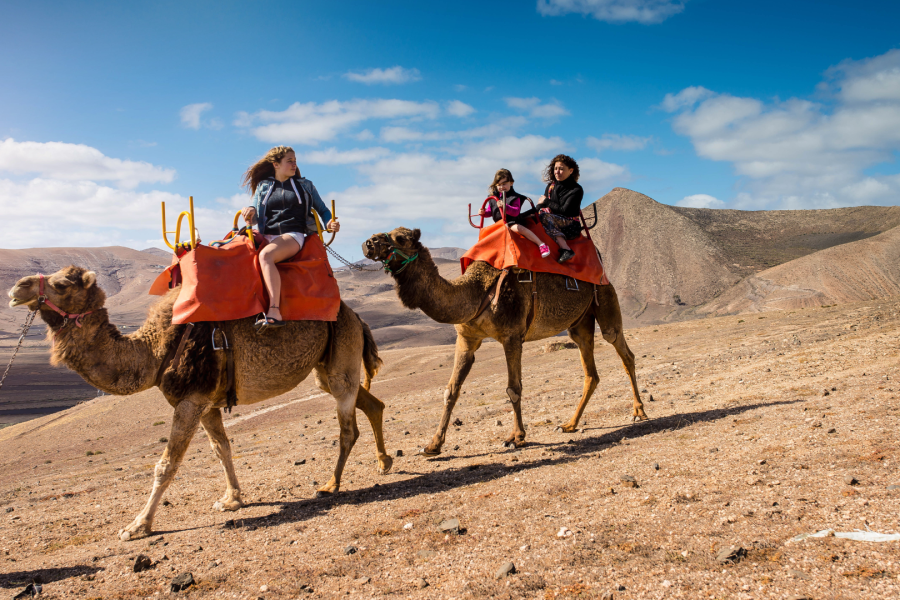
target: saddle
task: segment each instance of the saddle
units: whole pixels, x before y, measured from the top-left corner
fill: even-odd
[[[236,320],[266,312],[269,305],[269,299],[262,280],[258,257],[259,252],[267,243],[263,237],[255,234],[252,241],[246,235],[235,235],[218,247],[197,244],[193,249],[178,248],[171,266],[161,273],[152,284],[149,293],[153,295],[163,295],[180,284],[180,291],[173,307],[172,324]],[[322,242],[316,235],[306,236],[303,248],[293,257],[276,265],[282,281],[280,307],[284,320],[303,320],[336,321],[340,305],[339,289]]]

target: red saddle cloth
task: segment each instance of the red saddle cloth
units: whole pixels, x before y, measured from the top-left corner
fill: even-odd
[[[535,272],[555,273],[590,283],[601,285],[608,285],[609,281],[606,276],[598,253],[591,239],[582,235],[573,240],[567,240],[568,245],[575,253],[575,257],[562,264],[555,261],[559,254],[559,247],[553,239],[548,236],[540,224],[529,222],[527,227],[551,248],[551,255],[547,258],[542,258],[538,246],[512,231],[501,221],[480,230],[478,242],[466,252],[460,260],[463,274],[473,261],[483,261],[498,269],[517,267]]]
[[[219,248],[202,245],[180,255],[177,262],[160,274],[151,286],[149,294],[161,295],[180,283],[181,290],[174,304],[172,322],[177,325],[192,322],[235,320],[266,312],[269,302],[262,280],[257,253],[266,245],[264,238],[254,236],[261,244],[256,250],[246,236],[237,236]],[[276,265],[281,277],[280,309],[285,320],[306,320],[335,321],[340,307],[340,296],[337,283],[328,261],[324,246],[317,236],[307,236],[303,249],[293,257]]]

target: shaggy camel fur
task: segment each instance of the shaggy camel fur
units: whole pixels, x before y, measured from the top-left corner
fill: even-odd
[[[532,281],[520,282],[519,278],[528,280],[527,271],[513,270],[503,283],[498,301],[477,314],[486,296],[495,286],[501,272],[482,261],[474,262],[461,277],[449,282],[442,278],[426,247],[419,242],[420,231],[399,227],[387,234],[375,234],[362,244],[364,255],[371,260],[387,261],[401,302],[409,309],[418,308],[437,322],[456,324],[457,336],[454,368],[444,394],[444,409],[440,425],[431,442],[421,451],[428,456],[440,454],[453,409],[461,391],[461,387],[474,362],[474,355],[485,338],[492,338],[503,344],[508,370],[508,394],[516,416],[513,432],[503,444],[520,448],[526,443],[520,404],[522,394],[521,363],[523,342],[547,338],[565,329],[579,348],[584,372],[583,392],[579,405],[569,422],[559,427],[565,432],[574,431],[599,380],[594,358],[594,341],[595,321],[599,324],[603,338],[614,346],[630,379],[633,392],[633,419],[647,420],[636,382],[634,357],[625,340],[619,303],[613,285],[596,286],[596,303],[593,286],[582,284],[577,291],[567,289],[565,276],[544,273],[531,273]],[[405,259],[393,250],[416,259],[401,267]],[[536,304],[533,320],[529,323],[534,301]]]
[[[52,340],[51,363],[63,364],[80,374],[88,383],[110,394],[129,395],[157,386],[175,410],[168,444],[155,468],[154,484],[147,504],[130,525],[119,532],[122,541],[151,532],[155,511],[184,457],[189,444],[200,424],[205,429],[213,450],[224,468],[227,484],[224,496],[213,505],[217,510],[236,510],[244,506],[221,413],[227,402],[226,352],[216,352],[212,346],[213,324],[198,322],[186,341],[180,362],[171,360],[186,325],[172,325],[172,307],[179,289],[172,290],[151,309],[147,321],[133,334],[123,335],[109,322],[104,293],[96,283],[96,273],[71,266],[45,278],[44,298],[69,314],[91,312],[76,322],[64,318],[39,299],[39,275],[22,278],[9,292],[11,307],[22,305],[38,312],[49,328],[48,337]],[[340,427],[340,452],[333,476],[316,494],[320,496],[338,492],[343,468],[359,433],[356,423],[356,407],[367,415],[374,433],[379,473],[388,473],[393,460],[385,451],[382,429],[383,403],[368,392],[368,385],[382,363],[368,326],[342,302],[332,339],[333,352],[329,352],[329,324],[317,321],[293,321],[260,337],[253,329],[253,317],[220,324],[234,352],[234,388],[240,405],[255,403],[290,391],[315,370],[317,386],[335,396]],[[366,386],[359,385],[361,362],[366,368]]]

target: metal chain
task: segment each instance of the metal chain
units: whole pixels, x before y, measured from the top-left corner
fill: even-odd
[[[18,352],[24,341],[26,335],[35,318],[37,311],[32,311],[26,318],[22,333],[15,348],[5,371],[0,380],[0,388],[1,388],[10,370],[14,360]]]
[[[375,268],[366,268],[360,265],[355,264],[349,261],[338,254],[328,246],[325,246],[326,251],[339,261],[349,268],[353,270],[364,272],[373,272],[382,270],[384,267],[383,263],[376,267],[373,265],[371,266]]]

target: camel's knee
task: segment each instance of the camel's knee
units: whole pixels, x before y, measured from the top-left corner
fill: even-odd
[[[605,330],[601,329],[601,334],[604,340],[610,344],[616,345],[615,344],[618,338],[618,332],[614,330]]]
[[[507,388],[506,391],[510,400],[511,404],[516,405],[520,403],[521,397],[521,393],[516,391],[512,388]]]
[[[155,483],[161,484],[167,481],[174,473],[178,465],[173,463],[167,459],[161,459],[156,465],[154,469]]]

